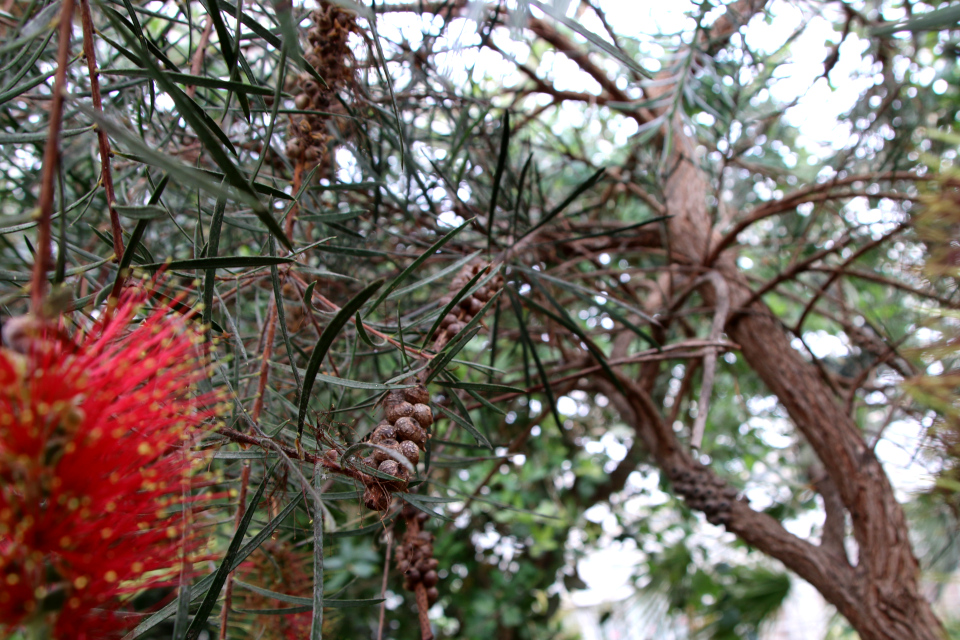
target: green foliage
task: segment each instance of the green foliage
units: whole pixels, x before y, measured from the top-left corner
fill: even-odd
[[[299,107],[295,74],[318,85],[326,70],[305,61],[310,15],[301,5],[211,2],[106,2],[93,4],[103,113],[90,106],[91,79],[81,59],[70,63],[53,224],[68,333],[89,325],[126,267],[148,279],[165,264],[164,285],[214,328],[210,386],[224,391],[232,408],[220,426],[273,444],[249,448],[212,431],[204,442],[216,480],[210,491],[237,494],[245,466],[264,494],[235,529],[233,501],[218,502],[203,517],[220,570],[203,568],[188,591],[174,588],[139,595],[135,607],[150,614],[133,637],[172,637],[178,606],[186,637],[218,632],[219,584],[268,538],[294,549],[313,549],[312,466],[304,459],[332,450],[365,456],[363,441],[380,419],[382,395],[420,373],[431,382],[437,422],[407,502],[432,513],[442,594],[432,613],[439,637],[538,639],[564,637],[564,596],[583,585],[577,567],[593,550],[630,540],[643,558],[630,585],[639,598],[663,599],[669,620],[686,618],[695,634],[717,639],[758,637],[786,598],[791,578],[756,552],[735,545],[678,500],[631,421],[630,408],[614,401],[624,379],[649,382],[649,397],[685,443],[698,408],[703,341],[710,331],[714,302],[688,285],[698,275],[672,256],[663,191],[675,142],[661,125],[675,119],[694,133],[694,160],[709,183],[707,206],[721,236],[741,217],[809,188],[811,196],[745,227],[733,240],[741,273],[872,440],[883,436],[885,409],[953,438],[956,380],[914,378],[911,401],[897,383],[940,361],[953,373],[953,333],[943,332],[946,351],[901,351],[922,345],[930,308],[955,308],[956,274],[920,272],[924,254],[952,255],[956,219],[938,239],[913,229],[915,182],[878,176],[938,170],[957,140],[923,137],[921,126],[954,130],[956,65],[938,67],[951,88],[940,96],[918,82],[921,69],[956,55],[945,21],[950,7],[887,28],[873,4],[857,19],[827,12],[838,42],[852,30],[879,71],[841,120],[858,140],[814,153],[769,88],[789,70],[792,36],[777,51],[757,52],[739,37],[710,44],[710,3],[691,8],[694,27],[685,34],[607,33],[595,18],[543,20],[557,34],[601,62],[617,92],[566,96],[552,63],[574,61],[492,4],[467,21],[451,12],[424,18],[402,32],[390,6],[360,7],[360,27],[341,56],[354,75],[323,110]],[[0,304],[4,321],[27,312],[43,154],[57,48],[54,2],[16,5],[0,48]],[[720,353],[700,459],[779,522],[805,521],[822,510],[812,486],[815,459],[777,400],[731,343]],[[396,508],[384,518],[362,507],[362,484],[339,473],[322,478],[324,600],[360,608],[324,615],[324,637],[375,637],[388,534],[400,539]],[[926,567],[945,576],[957,570],[956,531],[956,452],[929,454],[948,467],[935,490],[910,504]],[[445,316],[499,274],[506,285],[435,354],[431,345]],[[414,599],[389,569],[385,638],[418,638]],[[304,114],[322,118],[322,153],[311,166],[298,166],[285,147]],[[444,65],[480,50],[526,65],[524,75],[478,65],[454,82]],[[97,129],[109,136],[116,204],[105,201]],[[228,638],[257,638],[265,626],[252,614],[230,614]],[[459,288],[450,287],[455,274],[478,259],[492,267]],[[127,252],[114,258],[110,208],[118,212]],[[670,91],[650,99],[647,78],[677,78]],[[304,594],[284,593],[268,606],[304,605]],[[827,180],[866,175],[827,194]],[[279,448],[294,456],[268,477]],[[465,23],[477,25],[477,39],[456,40]],[[825,356],[814,347],[826,343],[844,346]],[[279,311],[280,334],[267,330]],[[207,26],[211,45],[197,49]],[[953,328],[953,311],[939,317]]]

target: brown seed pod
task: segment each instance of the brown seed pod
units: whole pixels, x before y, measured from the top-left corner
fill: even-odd
[[[419,423],[413,417],[403,417],[396,420],[394,424],[397,434],[397,440],[417,440],[418,434],[422,429]]]
[[[400,466],[398,462],[392,459],[388,459],[380,463],[378,470],[382,473],[392,476],[397,477],[399,472]]]
[[[406,579],[410,581],[415,583],[421,581],[421,575],[419,571],[415,568],[411,568],[405,572]]]
[[[379,443],[379,448],[375,449],[373,455],[374,460],[379,464],[387,460],[392,460],[394,458],[387,453],[382,449],[389,449],[399,453],[400,451],[398,442],[394,439],[385,439]]]
[[[420,454],[418,445],[415,442],[408,440],[400,442],[400,451],[405,458],[413,465],[416,465],[419,461],[419,454]]]
[[[435,586],[439,580],[437,572],[432,570],[426,572],[422,574],[421,581],[426,587],[430,588]]]
[[[398,419],[411,416],[413,413],[413,405],[410,403],[405,401],[395,404],[389,404],[385,406],[385,415],[387,420],[392,423],[397,424]]]
[[[390,494],[377,485],[370,485],[366,487],[363,498],[365,506],[371,510],[384,511],[389,508],[391,500]]]
[[[432,587],[427,589],[427,596],[429,604],[434,604],[438,601],[439,597],[439,592],[436,587]]]
[[[424,429],[429,428],[433,423],[433,416],[431,408],[428,405],[419,403],[414,405],[414,410],[412,416]]]
[[[408,388],[403,390],[403,395],[407,401],[413,404],[428,404],[431,396],[423,384],[419,383],[414,387]]]
[[[417,430],[406,435],[412,436],[405,441],[413,442],[421,451],[425,451],[425,446],[427,437],[425,431],[421,428]]]
[[[386,440],[397,440],[397,433],[396,429],[392,424],[384,422],[379,424],[372,433],[369,441],[373,444],[378,444]]]
[[[433,534],[427,531],[421,531],[417,534],[416,538],[423,542],[432,543],[434,538]]]
[[[362,463],[368,467],[377,468],[378,464],[377,460],[372,456],[369,456],[362,459]]]

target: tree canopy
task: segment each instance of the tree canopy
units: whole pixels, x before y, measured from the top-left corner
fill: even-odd
[[[148,308],[205,329],[197,347],[207,368],[190,393],[220,402],[180,449],[197,467],[177,504],[190,557],[176,576],[134,576],[121,600],[129,638],[542,638],[574,634],[561,609],[563,596],[584,587],[577,564],[599,547],[631,549],[641,559],[630,582],[647,636],[755,637],[782,605],[794,575],[812,584],[840,615],[833,631],[872,639],[941,639],[955,624],[936,603],[957,567],[956,273],[957,15],[950,5],[889,2],[702,2],[661,14],[610,2],[504,2],[316,3],[142,0],[36,0],[8,4],[0,15],[0,309],[10,363],[52,336],[76,344],[135,290]],[[37,613],[0,621],[20,639],[82,589],[51,558]],[[0,479],[19,478],[11,427],[0,424]],[[846,103],[819,140],[807,122],[819,100]],[[0,572],[15,576],[18,537],[0,543]],[[34,463],[57,466],[62,445],[55,437]],[[114,470],[91,458],[90,469],[106,484]]]

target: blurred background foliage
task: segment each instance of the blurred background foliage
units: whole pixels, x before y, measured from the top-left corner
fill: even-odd
[[[120,225],[140,277],[166,262],[170,291],[185,291],[213,328],[215,369],[209,384],[226,389],[235,404],[226,426],[246,432],[267,369],[259,428],[277,442],[294,448],[304,370],[324,326],[362,287],[381,278],[396,286],[341,331],[314,383],[302,445],[310,454],[359,442],[380,419],[376,403],[382,392],[415,370],[454,274],[476,256],[492,262],[508,284],[473,336],[434,379],[434,401],[455,416],[436,425],[419,491],[432,496],[441,599],[431,611],[438,637],[523,639],[577,637],[570,597],[587,586],[578,570],[599,549],[621,549],[632,573],[606,629],[625,623],[633,637],[754,638],[787,600],[792,581],[781,565],[751,550],[678,500],[613,403],[590,352],[621,358],[708,336],[712,312],[696,292],[652,309],[646,304],[671,277],[665,253],[661,180],[670,143],[656,126],[638,127],[629,110],[649,107],[680,118],[699,144],[699,163],[711,181],[709,205],[719,227],[731,228],[739,214],[834,176],[944,173],[938,187],[866,178],[831,198],[811,198],[741,231],[738,263],[756,289],[782,278],[763,298],[796,337],[796,345],[839,391],[872,444],[906,433],[907,457],[920,459],[937,481],[920,491],[902,491],[932,597],[946,592],[957,571],[958,457],[956,342],[957,197],[955,115],[958,109],[956,17],[885,27],[937,9],[939,3],[859,2],[776,2],[752,19],[774,25],[792,11],[803,17],[774,50],[754,47],[739,34],[711,46],[708,32],[724,5],[693,3],[677,32],[660,33],[650,24],[607,24],[603,12],[585,1],[550,19],[536,3],[334,4],[358,17],[347,47],[332,54],[353,71],[322,111],[301,105],[313,4],[101,0],[91,5],[104,111],[94,109],[78,23],[71,52],[54,223],[57,305],[69,327],[96,315],[118,274],[94,128],[107,131]],[[6,2],[0,51],[0,305],[4,320],[25,313],[55,58],[57,2]],[[719,356],[703,459],[767,513],[816,537],[822,517],[813,457],[780,406],[734,349]],[[311,513],[301,503],[278,522],[277,515],[302,493],[296,476],[279,472],[252,521],[250,535],[272,522],[275,533],[238,571],[227,638],[282,638],[297,616],[258,612],[291,605],[243,587],[242,582],[300,598],[312,592],[282,570],[282,558],[312,555]],[[345,601],[380,598],[391,523],[362,508],[354,482],[331,474],[326,480],[325,596]],[[804,52],[794,48],[808,22],[819,24],[839,61],[852,41],[862,64],[846,78],[822,71],[831,84],[857,81],[862,90],[838,122],[833,146],[813,142],[769,89]],[[652,396],[684,438],[697,413],[698,356],[678,356],[622,366],[632,376],[645,365],[658,368]],[[263,479],[271,454],[212,433],[203,441],[221,488],[238,489],[247,465],[252,489]],[[620,103],[524,21],[530,15],[585,51],[627,101],[638,101],[647,77],[680,77],[674,89],[649,103]],[[414,604],[392,569],[386,581],[386,638],[419,638]],[[376,636],[379,606],[329,610],[323,633],[343,639]],[[299,179],[287,146],[303,116],[311,116],[321,150]],[[228,501],[198,516],[218,554],[234,536],[234,505]],[[850,269],[809,314],[807,304],[838,266]],[[141,594],[142,609],[168,604],[175,592]],[[172,617],[139,637],[172,637]],[[266,330],[277,311],[284,313],[273,334]],[[781,277],[802,262],[802,277]],[[218,608],[206,623],[217,634]],[[829,637],[846,637],[840,620]],[[430,246],[462,225],[442,247]]]

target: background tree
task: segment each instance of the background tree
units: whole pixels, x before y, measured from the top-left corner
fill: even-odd
[[[758,53],[739,33],[751,21],[775,20],[786,6],[756,0],[694,6],[680,34],[611,23],[599,6],[444,2],[364,6],[345,1],[313,7],[211,2],[75,3],[12,5],[4,18],[2,299],[7,347],[17,349],[14,317],[59,318],[72,334],[132,282],[126,267],[149,274],[166,264],[165,286],[212,329],[210,386],[230,396],[231,410],[202,440],[215,481],[197,492],[229,490],[230,497],[194,514],[220,569],[140,593],[128,608],[151,612],[130,637],[238,637],[367,636],[555,637],[560,583],[575,589],[577,559],[594,546],[632,539],[645,555],[641,582],[715,638],[753,634],[787,593],[783,567],[813,584],[864,639],[944,637],[921,583],[906,516],[875,451],[891,424],[908,418],[932,426],[934,413],[905,395],[898,384],[929,366],[915,351],[928,310],[956,308],[953,275],[919,270],[936,237],[917,234],[914,205],[952,143],[930,142],[918,127],[952,127],[952,90],[929,92],[931,60],[952,55],[950,14],[930,14],[888,29],[893,4],[804,3],[795,10],[835,24],[824,75],[842,60],[845,42],[862,43],[872,79],[848,114],[834,151],[813,156],[770,89],[803,32],[803,25],[772,54]],[[395,436],[417,380],[428,386],[432,427],[414,476],[385,449],[404,446],[373,427],[386,416]],[[439,600],[427,622],[431,579],[408,559],[426,549],[436,558]],[[822,512],[822,526],[804,538],[783,525]],[[721,564],[701,535],[735,534]],[[843,356],[817,357],[824,335],[847,345]],[[392,565],[401,547],[408,593]],[[771,444],[770,424],[781,430],[783,442]]]

